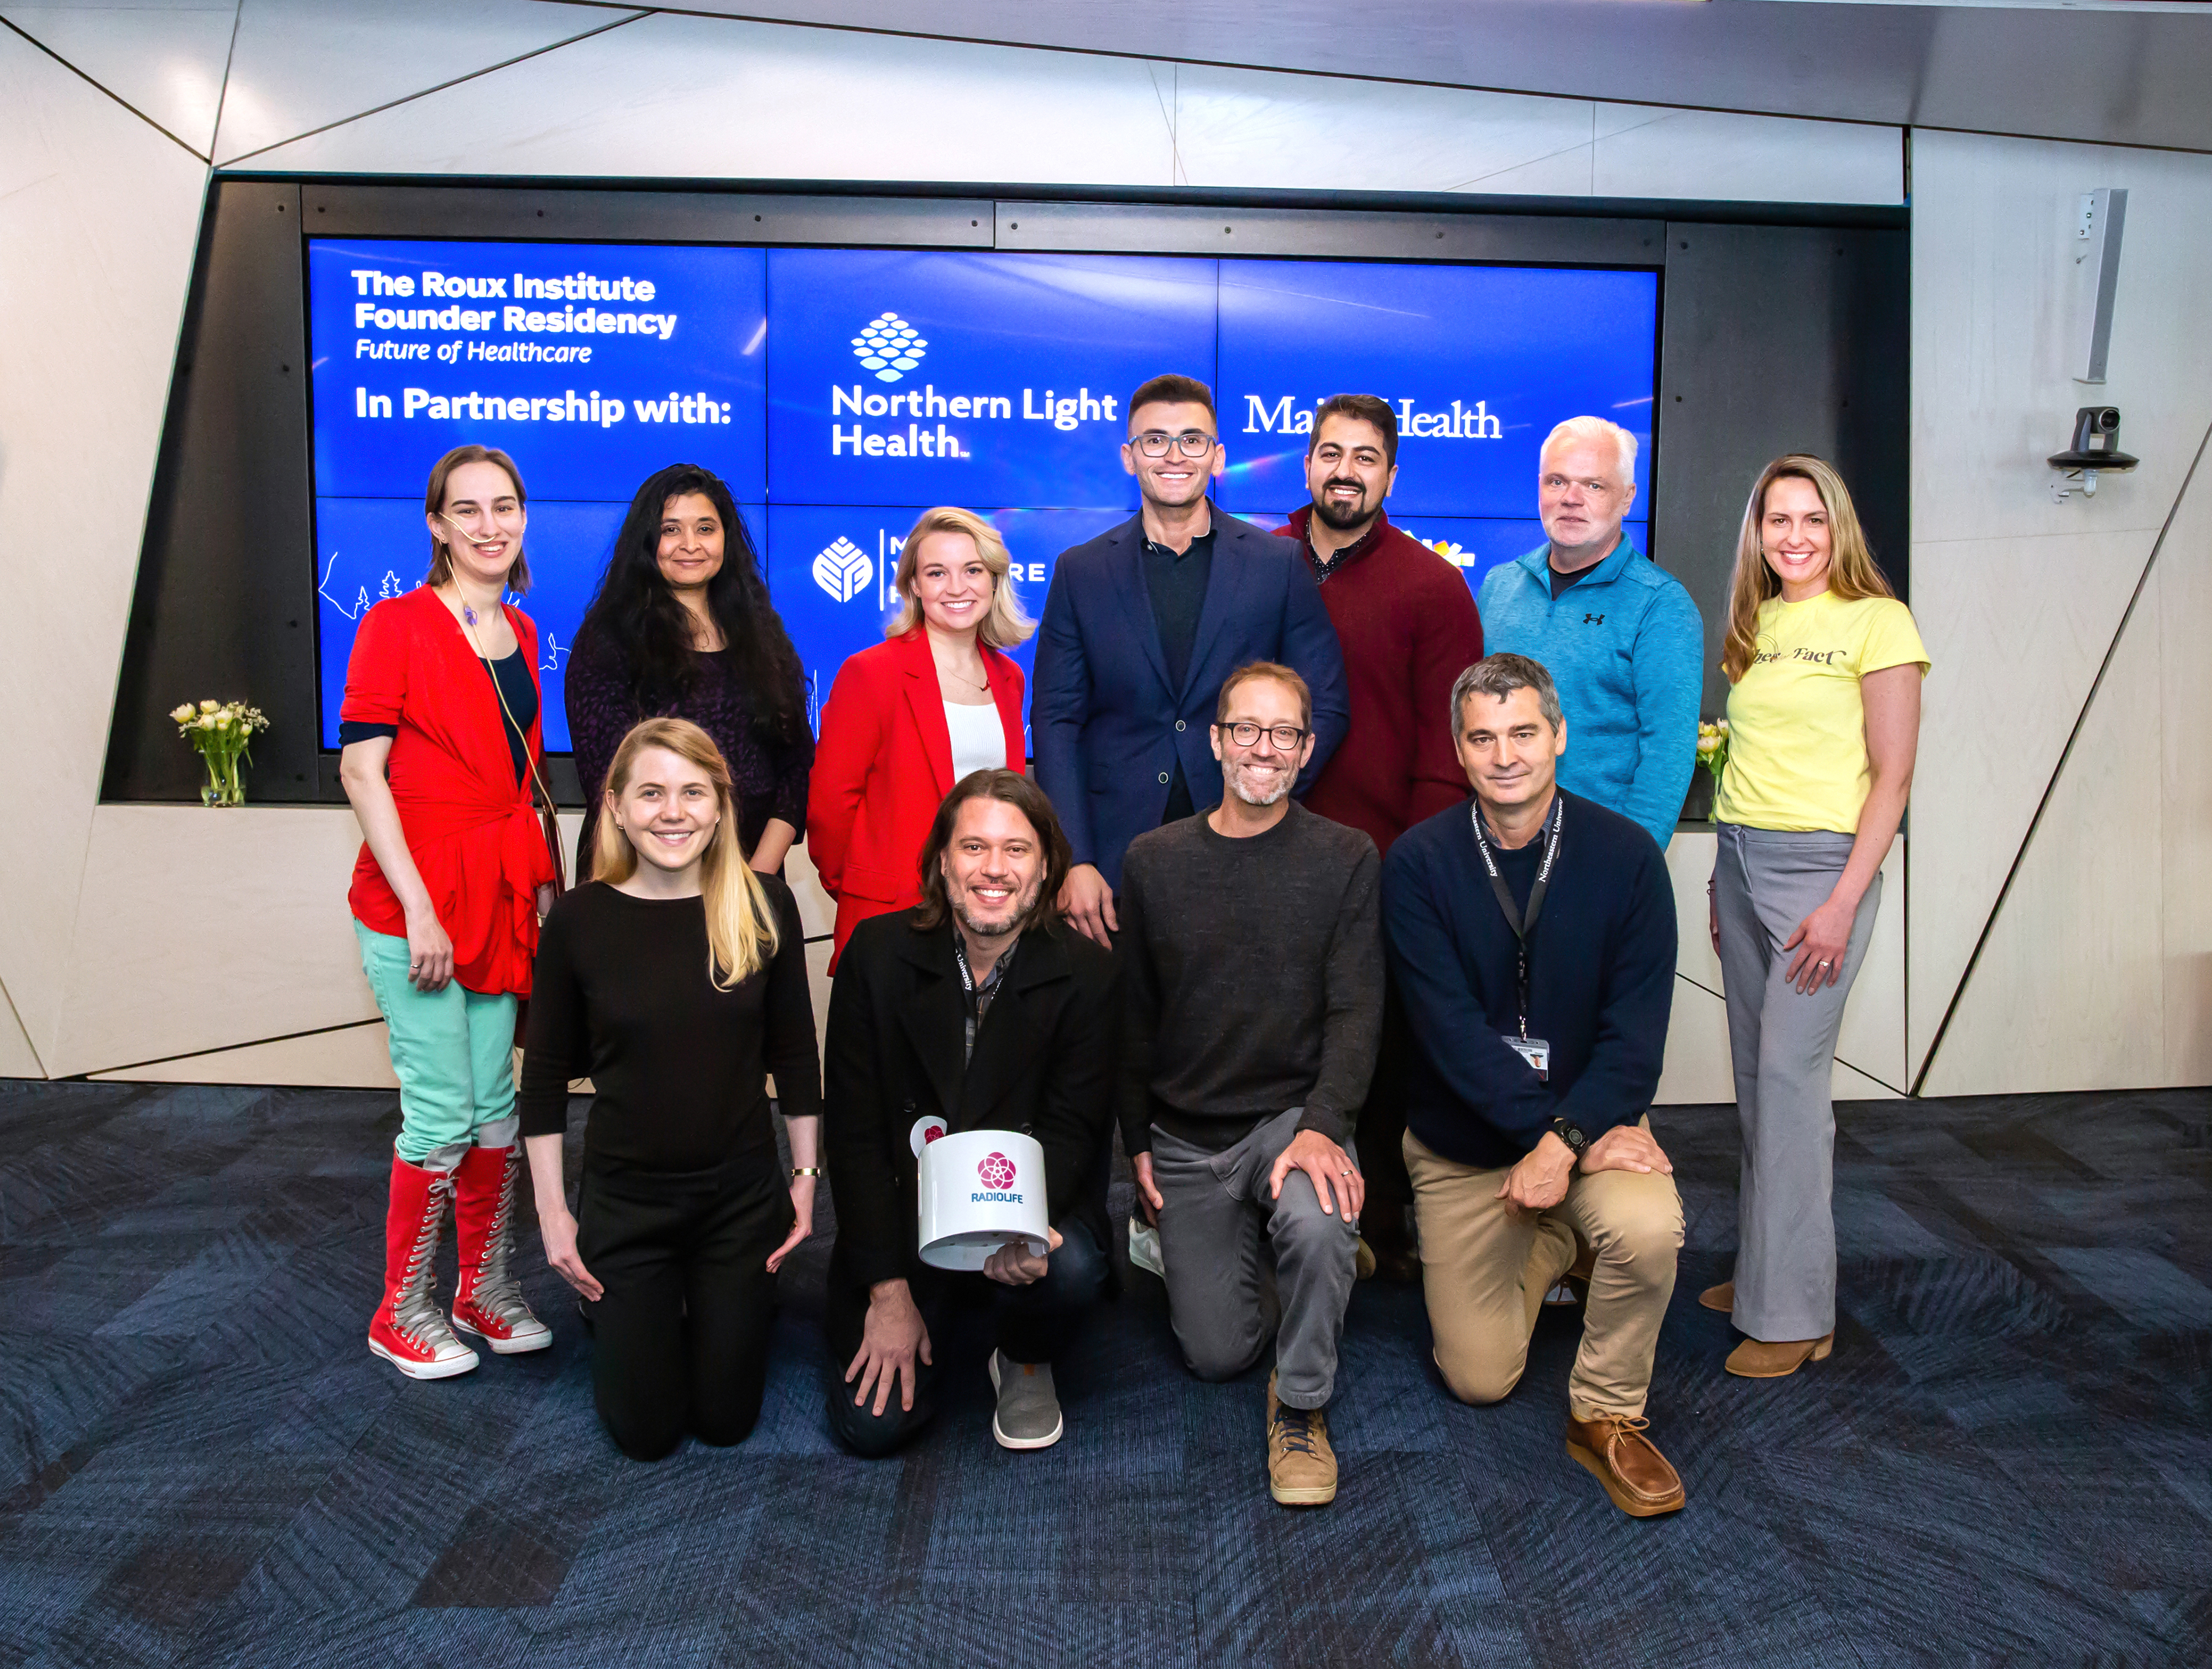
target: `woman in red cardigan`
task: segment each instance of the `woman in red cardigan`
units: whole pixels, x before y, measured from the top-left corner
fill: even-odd
[[[1034,630],[1011,586],[1007,548],[990,524],[963,509],[940,507],[924,512],[905,540],[894,580],[902,606],[886,629],[887,641],[849,658],[840,670],[822,715],[807,812],[806,847],[824,889],[838,902],[831,971],[858,921],[920,903],[919,859],[938,807],[957,782],[978,768],[1025,768],[1023,674],[1003,651],[1025,640]]]
[[[518,1129],[512,1062],[518,998],[527,996],[541,912],[550,905],[553,860],[532,802],[541,753],[536,628],[503,595],[526,590],[525,489],[509,457],[472,445],[451,451],[432,471],[424,498],[433,556],[425,584],[368,610],[358,625],[341,713],[341,779],[365,834],[349,896],[366,974],[386,1021],[403,1112],[390,1182],[384,1294],[368,1332],[368,1347],[413,1379],[439,1379],[473,1369],[479,1359],[452,1331],[459,1326],[501,1354],[545,1349],[552,1337],[524,1303],[511,1265]],[[433,1294],[433,1258],[447,1198],[453,1202],[460,1272],[450,1327]]]

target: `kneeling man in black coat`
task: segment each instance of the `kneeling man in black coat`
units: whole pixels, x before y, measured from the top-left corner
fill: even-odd
[[[933,1329],[955,1302],[989,1302],[996,1310],[994,1437],[1008,1448],[1042,1448],[1057,1441],[1064,1428],[1050,1364],[1111,1278],[1106,1192],[1114,1049],[1121,1020],[1121,979],[1112,954],[1060,923],[1054,904],[1070,865],[1070,847],[1044,792],[1019,774],[1002,769],[973,772],[943,802],[921,859],[921,905],[862,922],[848,944],[834,982],[826,1032],[823,1145],[838,1220],[826,1303],[830,1425],[842,1443],[864,1455],[890,1454],[933,1415]],[[1052,1247],[1042,1259],[1018,1245],[994,1253],[980,1274],[947,1273],[919,1259],[914,1128],[934,1115],[949,1134],[1000,1128],[1032,1135],[1044,1150]]]

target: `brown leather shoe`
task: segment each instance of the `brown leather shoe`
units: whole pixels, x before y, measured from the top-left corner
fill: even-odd
[[[1337,1490],[1338,1463],[1329,1441],[1324,1410],[1301,1410],[1280,1404],[1277,1396],[1275,1375],[1271,1374],[1267,1387],[1267,1460],[1271,1494],[1276,1502],[1288,1506],[1316,1506],[1332,1502]]]
[[[1723,1366],[1732,1375],[1761,1380],[1789,1376],[1807,1363],[1826,1360],[1832,1352],[1834,1335],[1832,1331],[1819,1339],[1774,1342],[1747,1339],[1729,1355]]]
[[[1685,1505],[1685,1493],[1679,1475],[1644,1433],[1650,1423],[1644,1417],[1606,1413],[1590,1421],[1570,1418],[1566,1447],[1571,1457],[1596,1477],[1614,1504],[1631,1516],[1655,1516],[1679,1510]]]
[[[1724,1314],[1732,1314],[1735,1302],[1733,1279],[1705,1290],[1699,1295],[1698,1302],[1702,1307]]]

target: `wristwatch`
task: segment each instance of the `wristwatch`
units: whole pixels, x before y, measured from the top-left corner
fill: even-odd
[[[1578,1162],[1587,1150],[1589,1140],[1580,1128],[1564,1118],[1555,1118],[1552,1123],[1553,1131],[1570,1150],[1575,1161]]]

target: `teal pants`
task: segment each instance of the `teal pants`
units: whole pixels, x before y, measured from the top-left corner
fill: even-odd
[[[409,951],[405,938],[377,933],[355,920],[363,968],[387,1026],[392,1063],[400,1085],[402,1126],[396,1145],[400,1158],[433,1170],[450,1170],[471,1146],[504,1147],[513,1144],[518,1126],[512,1053],[518,1000],[512,995],[470,992],[454,980],[434,993],[419,991],[408,977]]]

